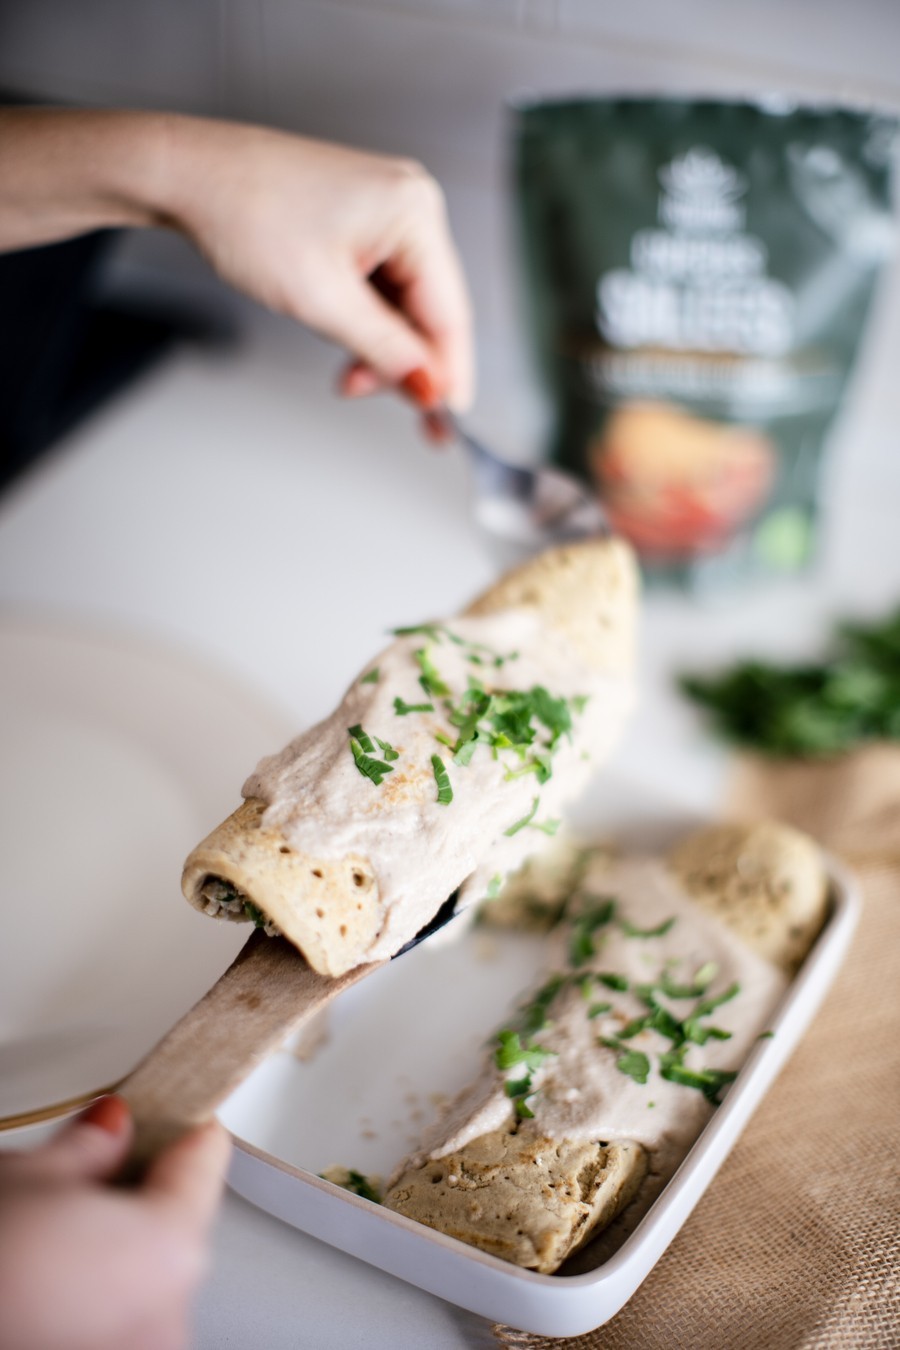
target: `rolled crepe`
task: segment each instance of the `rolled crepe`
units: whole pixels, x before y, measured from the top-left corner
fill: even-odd
[[[456,618],[403,633],[355,679],[335,713],[260,765],[243,786],[244,803],[192,851],[185,864],[182,889],[193,906],[215,917],[258,922],[290,939],[316,971],[331,976],[397,952],[457,890],[461,908],[491,892],[554,830],[560,813],[616,742],[632,703],[638,575],[630,549],[618,540],[596,540],[552,549],[504,576]]]
[[[802,950],[807,951],[825,917],[828,887],[821,856],[810,839],[772,822],[754,826],[714,826],[688,837],[667,860],[599,860],[594,875],[589,864],[565,918],[550,937],[553,964],[486,1057],[479,1077],[454,1099],[430,1128],[420,1148],[398,1166],[385,1194],[385,1206],[515,1264],[549,1274],[600,1232],[637,1196],[632,1218],[644,1213],[708,1120],[719,1090],[723,1090],[769,1019]],[[797,933],[798,904],[804,923],[802,945]]]

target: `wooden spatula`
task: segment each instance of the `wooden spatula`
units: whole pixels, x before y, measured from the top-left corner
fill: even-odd
[[[136,1178],[160,1151],[190,1129],[210,1118],[219,1104],[284,1040],[347,989],[386,964],[386,960],[361,965],[336,978],[317,974],[287,939],[267,937],[258,929],[210,991],[183,1016],[116,1089],[130,1105],[135,1124],[135,1135],[124,1178]],[[455,893],[444,903],[427,925],[390,960],[404,953],[449,921],[455,912]]]

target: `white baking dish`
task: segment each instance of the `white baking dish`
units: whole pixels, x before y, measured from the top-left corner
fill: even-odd
[[[700,1199],[752,1113],[810,1023],[841,962],[858,918],[859,902],[853,881],[831,861],[832,903],[828,922],[770,1022],[774,1036],[759,1040],[723,1102],[658,1200],[616,1254],[585,1274],[544,1276],[509,1265],[324,1181],[316,1174],[335,1164],[385,1176],[413,1142],[424,1117],[434,1110],[428,1094],[454,1091],[470,1077],[484,1041],[539,965],[539,943],[523,936],[492,940],[476,929],[454,944],[426,943],[350,991],[335,1010],[328,1041],[308,1063],[285,1050],[262,1065],[219,1113],[237,1141],[229,1183],[238,1194],[289,1224],[371,1264],[486,1318],[543,1335],[573,1336],[594,1328],[614,1315],[640,1285]]]

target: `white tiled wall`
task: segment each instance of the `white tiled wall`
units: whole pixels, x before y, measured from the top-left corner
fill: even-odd
[[[514,279],[504,183],[507,101],[516,94],[576,91],[699,91],[746,95],[777,89],[805,96],[900,103],[900,0],[629,0],[304,0],[0,0],[0,85],[59,99],[139,104],[254,119],[422,159],[442,181],[476,298],[483,360],[519,361]],[[136,258],[186,272],[200,266],[172,241],[144,240],[136,246]]]

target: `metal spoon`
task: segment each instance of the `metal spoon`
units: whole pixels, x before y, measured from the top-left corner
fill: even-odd
[[[575,477],[551,466],[525,466],[512,464],[499,456],[471,433],[449,409],[443,406],[428,413],[429,422],[443,439],[455,439],[468,451],[474,479],[476,520],[486,532],[496,540],[526,556],[562,542],[610,533],[610,527],[596,495]]]

